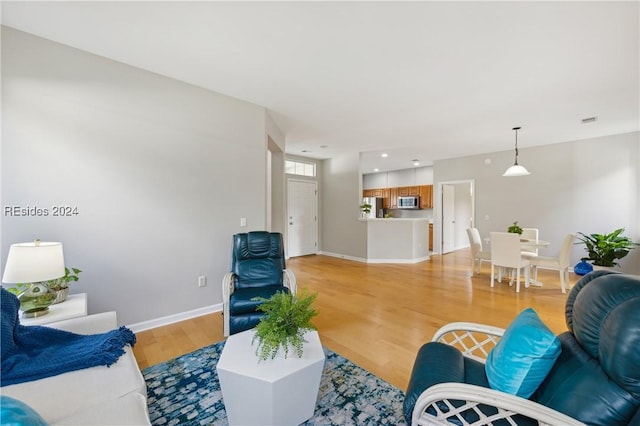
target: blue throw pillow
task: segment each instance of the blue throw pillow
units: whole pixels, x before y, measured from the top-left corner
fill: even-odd
[[[561,346],[558,339],[539,318],[537,314],[531,307],[521,312],[505,331],[503,337],[489,354],[486,361],[485,370],[490,388],[526,398],[531,396],[547,376],[561,352]]]
[[[4,395],[0,395],[0,424],[3,426],[47,426],[47,424],[43,418],[27,404],[15,399]]]

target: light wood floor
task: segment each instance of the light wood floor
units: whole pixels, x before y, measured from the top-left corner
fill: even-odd
[[[287,267],[294,271],[299,286],[318,293],[315,306],[319,313],[314,322],[318,329],[323,345],[399,388],[405,390],[417,350],[427,341],[440,326],[453,321],[481,322],[505,328],[519,312],[528,307],[533,307],[551,330],[557,333],[565,331],[564,310],[566,295],[561,294],[558,272],[540,270],[538,279],[545,283],[542,288],[522,288],[518,295],[506,280],[490,288],[490,266],[484,263],[480,274],[471,277],[470,253],[467,249],[444,255],[433,255],[430,260],[416,264],[368,264],[318,255],[288,259]],[[215,313],[175,324],[137,333],[138,342],[134,350],[139,366],[143,368],[175,357],[223,339],[221,313]],[[571,275],[571,282],[575,284],[576,276]]]

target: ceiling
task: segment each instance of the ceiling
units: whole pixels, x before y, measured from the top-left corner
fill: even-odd
[[[265,107],[286,136],[287,153],[314,158],[327,158],[360,152],[363,173],[409,168],[415,158],[424,166],[441,159],[513,149],[515,125],[523,127],[518,136],[519,148],[569,141],[639,130],[639,1],[621,2],[455,2],[220,2],[114,1],[108,2],[2,1],[2,24]],[[583,125],[582,118],[597,117],[597,121]]]

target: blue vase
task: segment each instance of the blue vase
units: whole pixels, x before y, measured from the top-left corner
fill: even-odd
[[[574,269],[574,273],[581,276],[585,275],[590,272],[593,271],[593,266],[589,263],[583,260],[579,262],[579,263],[575,265]]]

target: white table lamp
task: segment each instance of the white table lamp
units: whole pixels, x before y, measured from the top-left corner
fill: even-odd
[[[55,299],[55,295],[44,282],[65,276],[64,258],[62,244],[58,242],[41,242],[37,240],[31,243],[11,244],[2,280],[3,283],[19,283],[30,284],[28,288],[18,296],[24,316],[29,317],[41,316],[47,313],[50,306]]]

